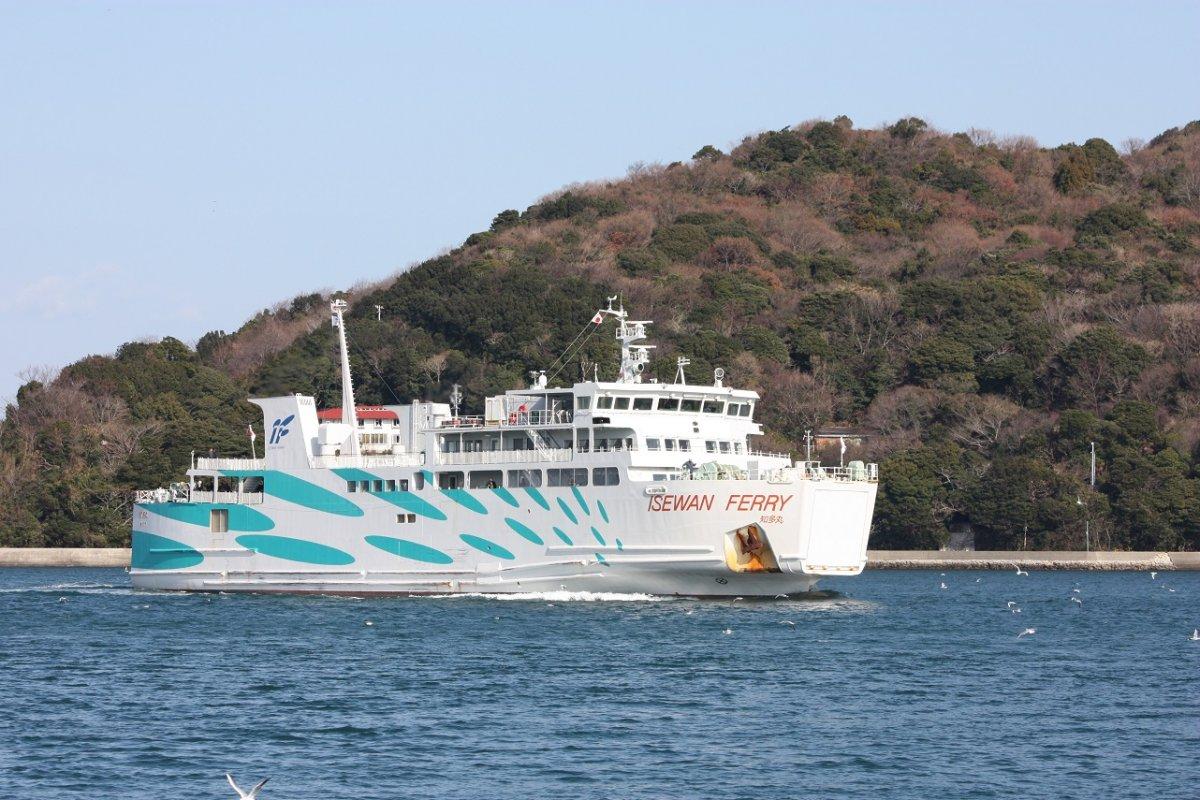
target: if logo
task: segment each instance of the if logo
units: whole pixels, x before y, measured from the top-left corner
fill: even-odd
[[[273,445],[281,442],[282,438],[290,432],[288,427],[294,419],[294,415],[290,415],[284,418],[277,418],[272,425],[268,443]]]

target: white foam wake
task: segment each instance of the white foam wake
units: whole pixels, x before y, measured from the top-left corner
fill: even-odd
[[[640,593],[626,593],[555,590],[547,591],[500,593],[484,593],[480,592],[448,594],[419,595],[431,599],[469,598],[508,601],[571,602],[657,602],[669,600],[673,598]]]

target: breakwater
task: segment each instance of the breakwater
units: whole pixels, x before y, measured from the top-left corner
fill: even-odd
[[[919,551],[871,550],[868,554],[868,569],[1014,569],[1018,566],[1028,570],[1200,570],[1200,552],[1026,551]],[[129,565],[130,552],[129,548],[0,548],[0,567],[124,567]]]

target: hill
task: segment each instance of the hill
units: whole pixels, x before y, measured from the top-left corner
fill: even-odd
[[[882,483],[872,544],[877,547],[937,547],[955,527],[971,527],[981,548],[1082,548],[1085,516],[1096,548],[1177,549],[1200,548],[1200,121],[1164,132],[1148,143],[1130,143],[1124,156],[1102,138],[1046,149],[1025,138],[999,139],[983,131],[943,135],[913,117],[879,130],[860,130],[843,117],[750,136],[727,154],[707,145],[685,162],[635,167],[620,181],[575,185],[522,211],[506,210],[455,250],[350,296],[357,394],[363,403],[446,397],[451,383],[462,383],[469,403],[522,383],[528,370],[552,363],[607,295],[619,293],[637,316],[656,320],[654,375],[670,378],[676,354],[688,354],[694,379],[723,366],[732,384],[759,390],[768,449],[797,449],[804,430],[845,424],[870,435],[852,456],[881,460]],[[113,356],[91,356],[21,388],[0,429],[0,544],[61,546],[123,543],[127,537],[128,491],[179,478],[193,450],[245,453],[245,424],[261,425],[245,395],[300,392],[337,404],[336,360],[324,296],[308,294],[262,312],[232,334],[214,330],[191,347],[174,339],[125,345]],[[615,342],[595,336],[556,384],[615,365]],[[1099,466],[1096,488],[1088,487],[1088,451],[1094,440]]]

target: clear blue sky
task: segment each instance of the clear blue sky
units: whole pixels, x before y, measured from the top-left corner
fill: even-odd
[[[142,337],[171,335],[190,341],[212,328],[234,329],[256,310],[300,293],[383,277],[487,227],[497,210],[520,208],[569,182],[622,176],[630,163],[683,160],[706,142],[724,148],[748,132],[844,113],[863,127],[917,114],[945,131],[976,127],[1035,136],[1042,144],[1150,136],[1200,116],[1200,3],[681,3],[315,3],[63,3],[0,2],[0,306],[6,334],[0,353],[0,399],[13,396],[23,367],[61,364]]]

